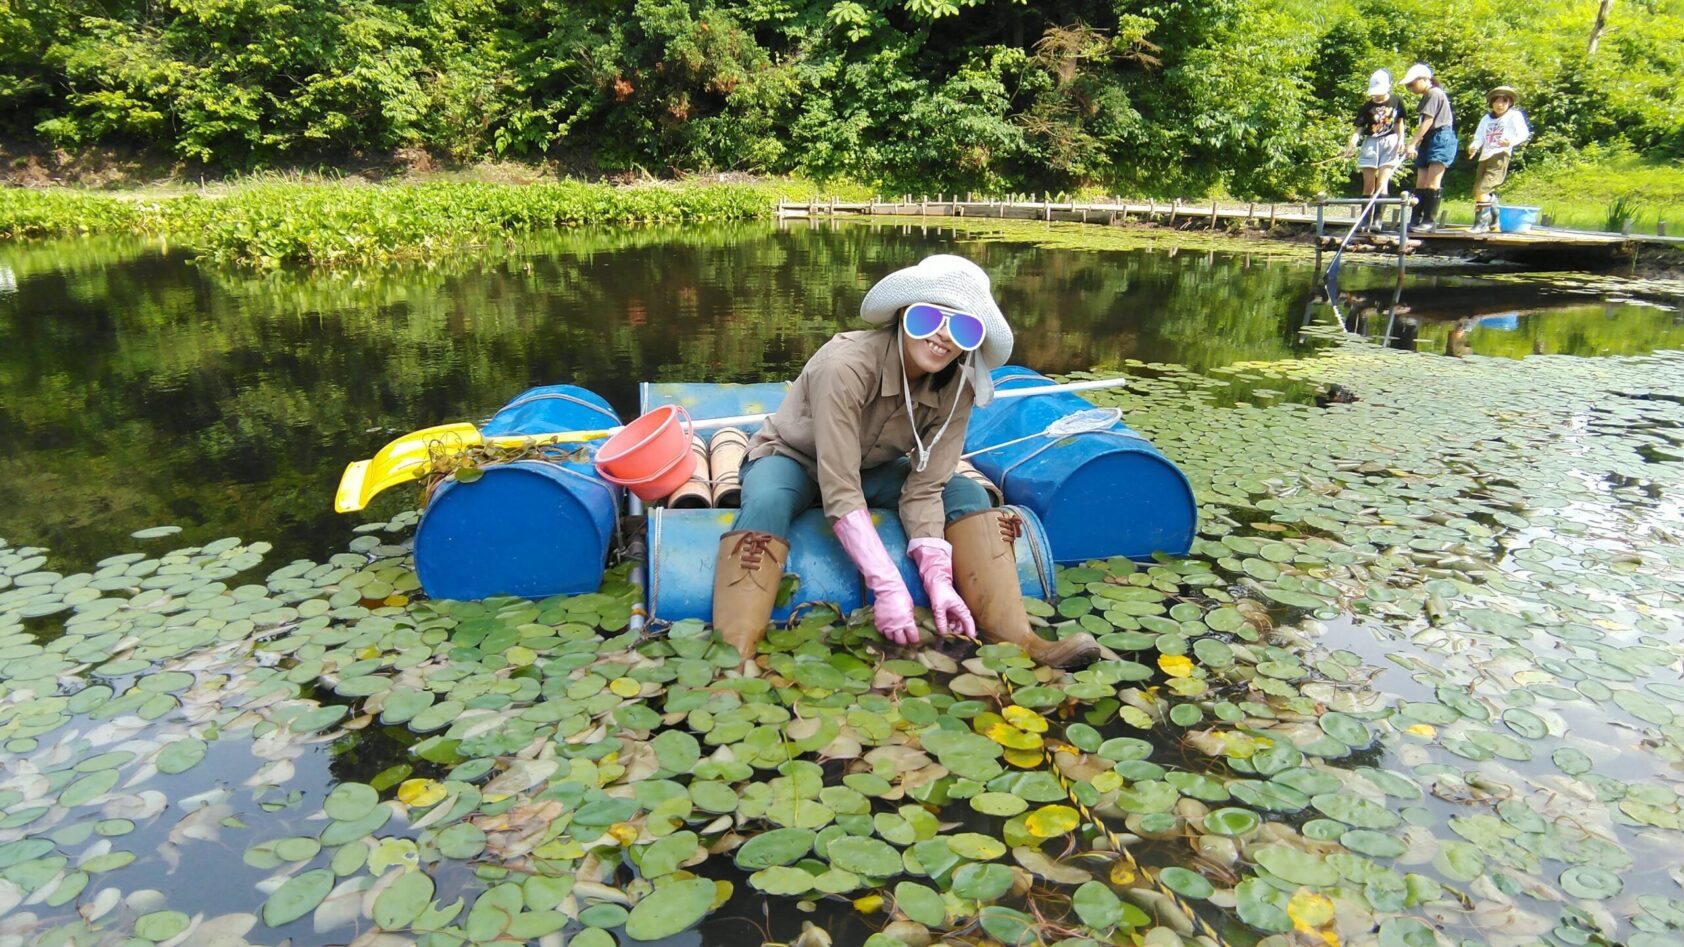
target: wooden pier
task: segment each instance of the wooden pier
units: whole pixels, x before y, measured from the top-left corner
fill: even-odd
[[[776,212],[780,219],[831,218],[855,216],[936,217],[1031,220],[1113,226],[1140,222],[1185,229],[1256,229],[1302,236],[1307,232],[1336,246],[1362,209],[1347,201],[1264,202],[1160,200],[1115,198],[1097,201],[1057,201],[1044,197],[981,198],[942,195],[933,200],[926,197],[848,202],[833,198],[779,201]],[[1526,233],[1474,233],[1466,227],[1448,226],[1425,233],[1411,228],[1402,253],[1471,255],[1524,262],[1581,262],[1585,265],[1632,258],[1645,248],[1684,251],[1684,237],[1609,233],[1537,227]],[[1362,234],[1351,240],[1351,251],[1399,254],[1396,228],[1374,234]],[[1391,207],[1388,215],[1395,222],[1399,208]]]
[[[1278,203],[1206,201],[1199,202],[1116,199],[1100,202],[1000,199],[964,199],[942,196],[935,200],[902,198],[891,201],[845,202],[832,198],[804,201],[780,200],[777,211],[779,218],[814,218],[839,216],[968,217],[1110,224],[1119,224],[1132,221],[1149,221],[1173,225],[1204,223],[1208,227],[1231,221],[1252,226],[1315,224],[1318,215],[1316,202]],[[1354,209],[1341,217],[1347,225],[1354,219]]]

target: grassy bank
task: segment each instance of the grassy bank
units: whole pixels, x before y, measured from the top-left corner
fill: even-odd
[[[1537,206],[1560,227],[1590,230],[1620,230],[1620,221],[1631,218],[1634,232],[1656,233],[1657,222],[1665,221],[1670,235],[1684,234],[1684,166],[1641,158],[1629,153],[1607,154],[1591,148],[1572,160],[1527,164],[1515,172],[1500,193],[1505,203]],[[1472,199],[1446,201],[1453,222],[1472,221]]]
[[[359,185],[329,182],[259,181],[201,195],[119,197],[71,191],[8,190],[0,204],[0,239],[122,233],[164,236],[189,247],[209,261],[269,269],[295,265],[323,267],[364,265],[434,256],[540,230],[573,225],[742,219],[768,216],[777,195],[777,185],[697,184],[661,183],[620,187],[571,181],[516,185],[471,181],[439,181],[386,185]]]

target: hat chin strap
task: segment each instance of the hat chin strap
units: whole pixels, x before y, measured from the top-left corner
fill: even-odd
[[[953,403],[949,414],[928,445],[924,444],[919,435],[910,393],[910,383],[905,370],[904,329],[897,325],[896,332],[898,360],[902,377],[903,396],[907,412],[909,425],[912,431],[916,447],[914,466],[917,472],[924,472],[928,465],[930,453],[944,435],[955,415],[959,398],[968,379],[968,372],[963,365],[958,372],[960,388],[956,389]],[[975,355],[975,351],[964,353],[963,358],[970,359]]]

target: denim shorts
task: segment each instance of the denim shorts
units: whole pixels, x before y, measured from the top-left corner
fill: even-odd
[[[1448,126],[1432,129],[1419,147],[1416,162],[1417,168],[1432,164],[1441,164],[1449,168],[1455,161],[1458,144],[1458,140],[1453,128]]]

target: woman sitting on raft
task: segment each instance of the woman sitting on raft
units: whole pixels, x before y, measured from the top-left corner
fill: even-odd
[[[887,276],[872,287],[861,304],[861,318],[879,329],[838,333],[807,362],[779,409],[752,438],[742,474],[741,511],[719,545],[714,582],[713,625],[748,662],[766,632],[789,550],[787,537],[795,515],[820,502],[840,542],[873,593],[875,627],[891,642],[908,646],[920,641],[911,595],[872,522],[868,507],[897,507],[934,616],[937,635],[1016,643],[1039,662],[1058,668],[1092,662],[1100,650],[1092,636],[1080,634],[1054,642],[1034,634],[1024,609],[1013,550],[1017,521],[1010,513],[992,508],[983,487],[956,473],[973,404],[987,405],[994,395],[990,371],[1006,363],[1014,337],[991,295],[988,275],[973,262],[953,255],[937,255]]]

